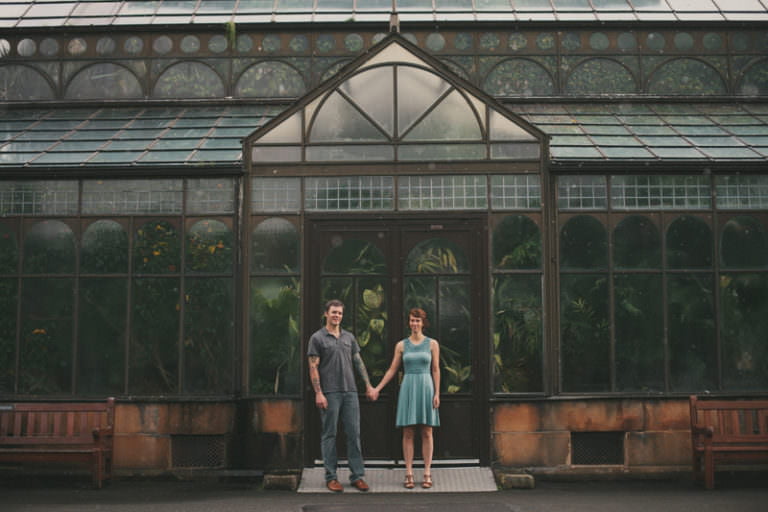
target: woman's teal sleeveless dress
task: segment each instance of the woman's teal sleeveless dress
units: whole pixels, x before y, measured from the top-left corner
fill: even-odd
[[[427,338],[417,345],[413,344],[407,337],[404,341],[403,360],[404,376],[401,384],[398,401],[396,420],[396,427],[419,425],[440,426],[438,410],[433,408],[432,404],[434,393],[434,385],[431,373],[431,339]]]

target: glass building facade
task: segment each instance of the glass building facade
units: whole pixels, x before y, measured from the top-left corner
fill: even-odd
[[[428,311],[444,349],[443,388],[456,415],[477,418],[466,426],[481,439],[460,457],[448,440],[438,458],[475,460],[482,464],[553,468],[571,461],[511,453],[506,443],[534,436],[542,450],[558,451],[563,437],[591,428],[564,422],[519,429],[505,422],[504,414],[533,404],[539,416],[570,401],[585,407],[676,407],[689,393],[759,396],[768,393],[768,9],[757,0],[649,1],[397,0],[368,0],[76,1],[5,1],[0,11],[0,400],[95,399],[115,395],[127,410],[147,404],[218,404],[231,412],[232,424],[193,433],[226,437],[226,466],[297,468],[314,460],[312,404],[306,400],[304,344],[320,321],[319,304],[334,295],[346,300],[345,327],[355,331],[374,381],[384,373],[403,326],[401,309],[420,305]],[[625,427],[608,420],[595,430],[621,433],[631,455],[634,435],[672,432],[682,443],[684,426]],[[292,419],[273,427],[264,419],[251,429],[236,411],[280,417],[273,404],[287,404]],[[373,459],[397,460],[393,447],[375,446]],[[682,456],[663,462],[638,454],[650,466],[683,466]],[[270,435],[288,439],[276,453]],[[182,428],[167,432],[170,439],[190,433]]]

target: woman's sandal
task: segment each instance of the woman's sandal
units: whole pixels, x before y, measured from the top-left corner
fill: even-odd
[[[412,489],[415,487],[413,474],[406,474],[405,476],[404,487],[407,489]]]
[[[427,474],[425,473],[423,477],[422,488],[426,489],[431,488],[433,484],[431,474]]]

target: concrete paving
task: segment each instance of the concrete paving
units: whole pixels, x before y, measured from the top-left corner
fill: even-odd
[[[477,493],[362,493],[350,489],[342,494],[263,490],[260,482],[176,481],[115,480],[102,490],[91,489],[87,478],[7,478],[5,474],[0,482],[0,512],[105,512],[231,512],[247,511],[270,512],[390,512],[420,512],[436,510],[442,512],[726,512],[765,512],[768,508],[768,474],[718,476],[718,488],[708,492],[687,479],[676,480],[537,482],[533,490],[507,490]]]

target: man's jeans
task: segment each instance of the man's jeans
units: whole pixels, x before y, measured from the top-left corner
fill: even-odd
[[[364,477],[364,464],[361,452],[360,435],[360,412],[357,392],[332,392],[327,394],[328,408],[321,411],[322,430],[321,439],[321,448],[325,471],[326,482],[337,479],[337,464],[338,460],[336,446],[337,431],[339,419],[341,419],[347,442],[347,455],[350,471],[350,483]]]

